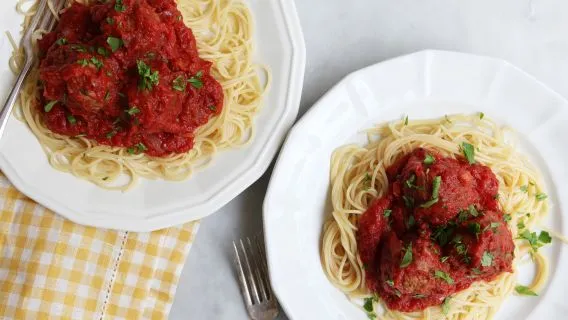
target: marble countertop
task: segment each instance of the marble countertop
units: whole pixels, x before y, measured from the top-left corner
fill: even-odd
[[[352,71],[386,59],[424,49],[438,49],[460,51],[503,58],[522,68],[564,96],[568,98],[568,2],[561,0],[463,0],[456,1],[437,0],[296,0],[307,47],[307,66],[300,115],[310,108],[313,103],[335,83]],[[262,229],[262,203],[269,178],[270,170],[260,180],[214,215],[204,219],[182,275],[170,316],[170,320],[205,319],[248,319],[240,293],[233,266],[232,239],[258,234]],[[278,319],[288,319],[282,312]]]

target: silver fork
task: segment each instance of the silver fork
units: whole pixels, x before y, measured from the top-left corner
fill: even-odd
[[[241,289],[248,313],[251,319],[256,320],[273,320],[278,314],[279,310],[278,303],[274,295],[269,281],[267,265],[263,245],[256,236],[251,242],[251,238],[241,239],[237,242],[233,241],[235,253],[235,262],[240,282]]]
[[[2,138],[7,123],[23,83],[31,68],[35,62],[35,57],[32,42],[32,35],[37,30],[43,30],[50,31],[55,24],[55,17],[49,9],[47,4],[48,0],[39,0],[36,14],[35,14],[20,43],[20,45],[23,49],[25,54],[24,59],[24,63],[20,72],[4,106],[0,113],[0,139]],[[54,9],[58,11],[62,9],[65,2],[65,0],[57,0],[52,2],[54,5]]]

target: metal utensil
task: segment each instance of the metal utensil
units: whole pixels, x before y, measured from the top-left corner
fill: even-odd
[[[32,36],[36,30],[44,30],[48,31],[52,29],[55,24],[56,18],[48,7],[48,0],[39,0],[37,8],[37,12],[34,16],[21,41],[20,44],[24,51],[24,63],[20,72],[4,106],[0,113],[0,140],[4,133],[6,125],[24,81],[35,62],[35,56],[32,43]],[[52,1],[53,8],[58,11],[63,8],[66,0],[60,0],[56,1]]]
[[[269,280],[265,254],[263,245],[257,237],[252,240],[247,238],[244,240],[242,239],[237,242],[233,241],[235,253],[235,262],[240,282],[241,289],[248,313],[251,319],[256,320],[272,320],[278,315],[279,309],[277,300],[273,293]]]

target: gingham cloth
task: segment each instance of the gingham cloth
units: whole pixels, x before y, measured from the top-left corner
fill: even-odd
[[[166,319],[172,304],[178,280],[199,223],[191,223],[150,233],[137,233],[113,231],[76,225],[37,204],[17,191],[4,176],[0,175],[0,319]]]

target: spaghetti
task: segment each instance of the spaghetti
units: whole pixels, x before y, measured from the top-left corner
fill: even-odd
[[[532,294],[542,288],[548,276],[547,259],[537,251],[539,245],[537,234],[529,232],[549,212],[541,176],[525,157],[515,151],[515,143],[509,129],[499,127],[495,122],[480,115],[456,115],[436,120],[398,121],[367,130],[368,146],[348,145],[335,150],[331,160],[331,184],[332,218],[325,223],[322,240],[321,259],[324,270],[329,280],[355,302],[365,297],[364,308],[371,318],[390,319],[489,319],[496,313],[504,299],[515,291],[520,294]],[[413,312],[400,312],[386,308],[385,302],[377,297],[368,297],[371,293],[366,286],[366,272],[357,247],[357,236],[359,219],[375,199],[386,194],[389,189],[389,182],[386,169],[414,149],[423,147],[437,152],[443,156],[453,158],[462,156],[461,146],[464,142],[475,146],[475,160],[490,168],[498,180],[498,199],[501,209],[509,219],[508,226],[513,236],[515,248],[512,273],[502,273],[492,282],[478,281],[447,299],[440,305]],[[537,271],[532,283],[526,287],[516,285],[516,275],[518,267],[527,261],[526,256],[531,256]],[[376,314],[374,310],[379,304],[386,311],[382,314]],[[544,232],[543,239],[545,243],[549,242],[548,233]]]
[[[47,154],[51,165],[56,169],[67,172],[107,189],[120,190],[127,190],[133,187],[140,178],[173,180],[178,181],[186,179],[196,170],[205,166],[219,150],[247,145],[254,137],[254,119],[261,107],[261,101],[270,81],[270,72],[267,68],[255,64],[252,59],[254,48],[253,37],[254,29],[250,9],[240,0],[231,1],[213,0],[177,0],[177,7],[182,14],[184,23],[191,28],[196,38],[200,58],[213,62],[211,74],[221,85],[224,96],[222,111],[196,130],[191,150],[183,153],[176,153],[163,157],[152,157],[142,153],[133,154],[128,152],[127,148],[100,144],[93,140],[80,136],[72,137],[55,133],[46,126],[44,119],[36,106],[39,95],[37,84],[39,77],[39,71],[37,65],[30,73],[20,95],[20,108],[17,112],[25,121],[36,136]],[[25,16],[24,28],[29,24],[29,20],[35,13],[36,5],[24,10],[26,0],[18,0],[17,10]],[[18,61],[21,57],[21,50],[15,50],[9,65],[16,71],[19,66]],[[34,37],[34,44],[46,32],[39,30]],[[90,4],[92,0],[75,0],[84,4]],[[265,86],[260,77],[263,72],[266,76]],[[67,6],[71,5],[74,1],[68,1]],[[50,2],[50,10],[55,10]]]

